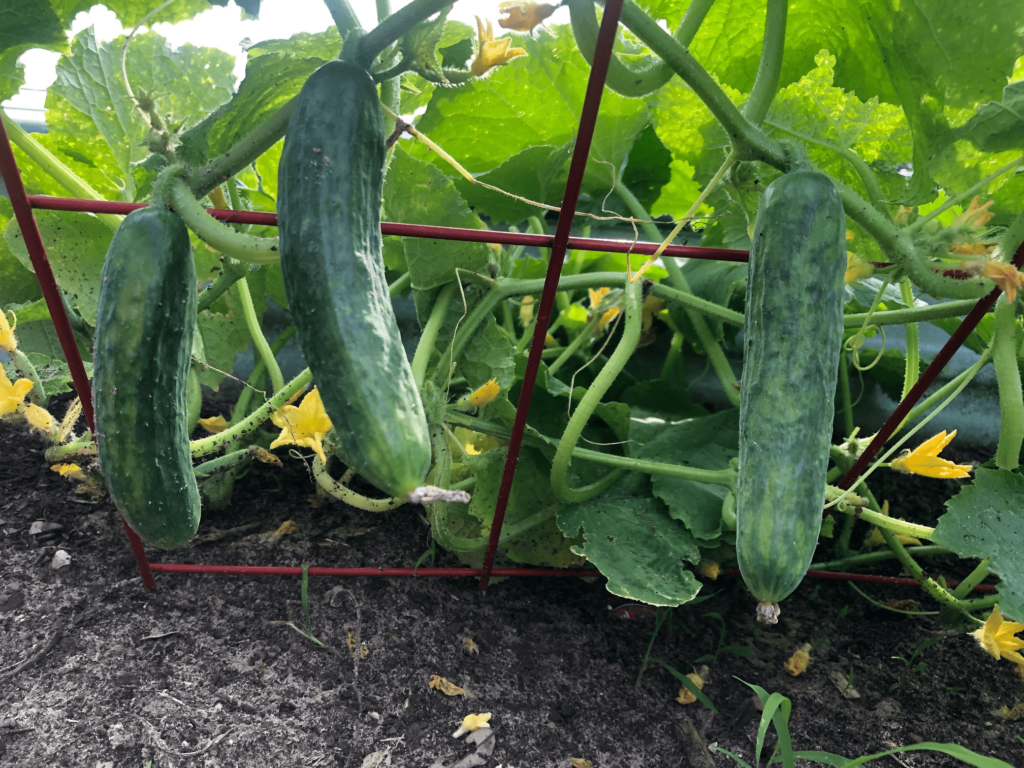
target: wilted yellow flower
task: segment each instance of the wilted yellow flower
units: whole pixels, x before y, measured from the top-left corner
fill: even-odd
[[[599,333],[616,317],[620,314],[621,310],[618,308],[610,308],[602,314],[597,327],[596,332]]]
[[[997,659],[1004,658],[1024,666],[1024,656],[1017,652],[1024,647],[1024,641],[1014,636],[1024,629],[1024,624],[1004,620],[996,604],[984,626],[971,633],[985,651]]]
[[[271,449],[281,445],[293,444],[310,448],[315,451],[325,465],[327,460],[322,448],[322,438],[332,427],[331,421],[325,410],[318,390],[315,386],[312,391],[304,397],[299,406],[285,405],[271,416],[273,423],[283,431],[270,445]]]
[[[4,371],[0,368],[0,417],[15,412],[22,403],[25,397],[32,388],[34,383],[27,379],[19,379],[12,384]]]
[[[533,319],[533,307],[534,299],[530,296],[526,296],[522,299],[519,311],[519,318],[522,326],[524,327],[528,326]]]
[[[939,454],[952,440],[956,434],[956,429],[947,436],[946,431],[940,432],[911,451],[907,452],[890,462],[890,468],[903,472],[916,474],[928,477],[946,479],[968,477],[973,468],[972,465],[960,465],[948,460],[939,458]]]
[[[471,71],[475,76],[480,77],[496,66],[502,65],[519,56],[527,55],[523,48],[510,48],[512,38],[504,38],[494,41],[493,26],[489,20],[485,23],[476,16],[478,31],[478,51],[471,65]]]
[[[720,571],[720,567],[719,563],[711,561],[701,561],[698,566],[699,573],[704,576],[712,580],[716,580],[718,578]]]
[[[864,544],[869,547],[884,546],[886,542],[880,530],[876,527],[869,536],[865,539]],[[923,543],[917,538],[906,534],[896,533],[896,539],[901,544],[911,546],[919,546]],[[881,513],[885,516],[889,517],[889,504],[887,500],[883,502]]]
[[[276,541],[287,535],[295,533],[298,529],[297,524],[291,520],[285,520],[272,535],[272,539]]]
[[[642,331],[646,332],[651,330],[653,322],[653,316],[665,309],[665,304],[661,299],[651,294],[644,301],[642,308]]]
[[[465,695],[465,690],[447,680],[437,675],[431,675],[429,680],[428,687],[442,692],[449,696],[461,695]]]
[[[529,0],[515,0],[511,2],[503,2],[499,4],[499,11],[506,16],[499,19],[499,25],[503,28],[521,32],[530,32],[538,25],[555,12],[557,6],[533,2]]]
[[[588,289],[589,300],[591,308],[595,309],[599,307],[604,298],[610,293],[610,287],[602,287],[595,289]]]
[[[795,677],[805,672],[810,660],[809,653],[811,648],[811,644],[804,644],[800,649],[796,650],[793,654],[783,665],[783,670],[791,676]]]
[[[474,714],[467,715],[463,720],[461,725],[453,735],[454,738],[458,738],[464,734],[478,730],[485,727],[489,727],[489,721],[491,717],[491,713],[483,713],[478,715]]]
[[[500,392],[500,387],[496,379],[491,379],[483,385],[472,392],[469,397],[469,404],[479,407],[487,404],[494,400]]]
[[[994,251],[995,241],[981,241],[970,243],[961,243],[951,246],[948,250],[952,253],[960,255],[986,255]]]
[[[211,417],[198,419],[198,423],[203,429],[212,434],[216,434],[225,431],[230,425],[223,415],[218,415]]]
[[[676,701],[681,704],[690,704],[697,700],[695,695],[685,686],[681,686]],[[694,672],[687,675],[687,678],[690,679],[698,690],[702,690],[704,685],[704,680],[702,675],[697,672]]]
[[[13,354],[17,348],[17,343],[14,334],[17,319],[13,312],[11,313],[14,318],[14,325],[9,325],[5,312],[0,309],[0,348],[9,354]]]
[[[897,225],[902,226],[908,222],[910,214],[914,211],[914,207],[910,206],[900,206],[894,220]]]
[[[55,464],[50,467],[51,470],[57,472],[63,477],[69,477],[72,479],[81,481],[86,479],[85,475],[80,466],[76,464],[72,463],[70,464]]]
[[[58,425],[55,419],[46,409],[31,403],[24,406],[23,413],[26,419],[31,426],[45,435],[49,437],[53,436]]]
[[[552,334],[548,333],[545,337],[544,346],[547,347],[553,347],[558,346],[558,341]]]
[[[982,205],[978,205],[979,197],[975,196],[966,210],[952,222],[951,226],[958,227],[969,227],[975,229],[979,229],[983,227],[992,219],[993,215],[989,210],[994,201],[990,200]]]
[[[869,277],[873,274],[873,268],[870,263],[862,260],[853,253],[848,251],[847,254],[847,264],[845,274],[845,284],[848,285],[855,281]]]
[[[979,262],[964,263],[965,268],[991,280],[1002,290],[1006,293],[1007,299],[1011,303],[1015,301],[1017,289],[1024,288],[1024,274],[1018,271],[1013,264],[994,260],[986,260]]]

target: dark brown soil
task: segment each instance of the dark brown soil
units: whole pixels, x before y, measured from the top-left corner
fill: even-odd
[[[791,728],[796,749],[824,750],[854,757],[918,741],[953,742],[1024,767],[1024,721],[1004,721],[995,711],[1024,703],[1024,681],[1013,675],[1013,665],[984,656],[972,639],[930,617],[911,618],[875,608],[843,583],[809,580],[785,602],[779,626],[758,631],[753,622],[753,602],[736,576],[706,584],[711,600],[675,610],[654,641],[652,655],[687,674],[722,643],[756,650],[751,658],[726,651],[709,660],[705,690],[719,712],[675,702],[680,686],[665,668],[651,663],[635,686],[654,623],[652,616],[623,621],[611,610],[624,604],[597,582],[568,578],[507,579],[481,594],[475,580],[458,578],[310,579],[309,598],[313,632],[328,648],[320,647],[280,621],[303,625],[299,578],[157,574],[157,592],[145,590],[112,503],[80,496],[43,461],[43,443],[21,426],[1,423],[0,461],[0,766],[132,766],[345,766],[389,765],[403,767],[450,766],[476,749],[451,735],[467,713],[492,712],[493,752],[478,765],[524,768],[568,766],[570,757],[590,760],[593,766],[732,766],[732,760],[708,750],[715,743],[752,762],[759,715],[743,679],[792,699]],[[415,507],[375,517],[317,499],[301,462],[287,460],[284,470],[261,465],[240,482],[230,508],[205,517],[199,535],[255,523],[254,528],[174,552],[150,551],[153,561],[236,564],[412,566],[429,544],[428,530]],[[949,490],[945,483],[894,487],[891,474],[884,492],[897,511],[902,497],[933,517]],[[943,768],[963,764],[936,753],[911,751],[877,764]],[[804,642],[812,645],[810,667],[797,679],[782,673],[782,663]],[[867,588],[874,599],[914,598],[928,611],[936,608],[918,589]],[[918,657],[927,666],[908,678],[904,662],[925,639],[943,637]],[[431,674],[443,677],[467,691],[453,698],[427,687]],[[288,519],[298,528],[275,545],[265,539]],[[47,535],[28,533],[36,519],[63,526]],[[71,565],[55,572],[50,564],[58,548],[71,555]],[[361,660],[346,648],[350,631],[369,651]],[[3,672],[36,655],[35,662],[13,675]],[[935,572],[953,573],[956,563],[935,562]],[[463,638],[471,638],[480,652],[469,654]],[[898,567],[888,563],[877,571],[896,575]],[[459,563],[441,552],[437,565]],[[860,698],[843,696],[848,682]]]

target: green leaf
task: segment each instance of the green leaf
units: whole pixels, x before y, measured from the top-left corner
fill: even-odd
[[[608,580],[606,587],[612,594],[656,605],[673,607],[691,601],[702,587],[691,572],[682,566],[683,558],[695,563],[701,558],[695,541],[682,524],[672,519],[663,503],[648,494],[646,476],[632,473],[624,477],[607,492],[582,503],[566,505],[558,513],[558,526],[567,537],[576,537],[583,532],[584,544],[572,548],[575,553],[585,556]]]
[[[964,558],[991,558],[990,570],[999,575],[1000,611],[1015,621],[1024,622],[1024,511],[1020,503],[1024,489],[1024,477],[1010,471],[979,468],[975,470],[974,484],[963,486],[958,494],[946,503],[948,512],[939,518],[932,541]]]
[[[688,418],[698,418],[709,414],[704,407],[691,402],[688,391],[683,387],[662,380],[656,379],[639,383],[626,388],[618,398],[630,408],[631,418],[635,420],[651,417],[659,418],[667,421]]]
[[[571,146],[538,145],[526,148],[491,170],[476,176],[479,181],[518,196],[537,202],[556,206],[560,203],[567,173],[566,167],[570,154]],[[519,223],[531,216],[543,214],[543,210],[533,205],[470,182],[461,177],[455,177],[455,186],[468,204],[479,214],[489,216],[493,222]]]
[[[537,450],[527,447],[522,447],[509,497],[504,526],[505,528],[538,513],[550,513],[549,519],[501,545],[508,556],[515,561],[538,566],[567,567],[582,565],[585,560],[572,552],[570,547],[574,542],[565,538],[557,526],[555,515],[559,502],[550,489],[550,465]],[[477,479],[467,512],[481,521],[481,535],[487,535],[490,531],[507,454],[507,447],[502,447],[469,457],[466,463]]]
[[[162,4],[163,0],[105,0],[104,5],[116,15],[123,26],[128,29],[135,27],[150,13]],[[224,2],[200,0],[175,0],[149,20],[150,26],[157,22],[174,23],[192,18],[214,5],[224,5]],[[67,26],[79,12],[87,11],[95,4],[94,0],[50,0],[50,4]]]
[[[978,149],[988,152],[998,152],[1016,149],[1024,149],[1024,80],[1007,85],[1004,89],[1001,101],[987,102],[979,106],[975,116],[957,131],[957,136],[969,139]]]
[[[337,58],[341,52],[342,40],[336,27],[332,25],[324,31],[315,33],[299,32],[286,39],[276,39],[261,41],[247,48],[248,60],[271,53],[286,53],[297,57],[318,58],[325,62]]]
[[[732,409],[709,416],[673,421],[664,421],[654,418],[634,419],[631,424],[632,439],[642,445],[632,454],[638,458],[710,470],[728,469],[730,463],[738,454],[738,410]],[[723,501],[728,491],[724,486],[710,485],[677,478],[656,475],[651,477],[653,493],[667,504],[671,517],[684,523],[692,536],[703,540],[716,539],[721,533],[721,511]]]
[[[457,369],[467,380],[470,389],[476,389],[491,379],[496,379],[502,391],[507,391],[514,381],[513,343],[498,325],[493,316],[489,316],[466,345]],[[458,314],[462,314],[460,306]],[[458,302],[457,297],[453,304]]]
[[[94,326],[102,265],[113,233],[106,225],[94,217],[72,212],[36,211],[35,218],[57,283],[68,295],[72,304],[87,323]],[[21,231],[15,219],[8,224],[5,236],[7,244],[13,254],[29,269],[31,264]]]
[[[698,259],[691,259],[683,265],[682,270],[694,295],[724,307],[729,307],[734,300],[741,300],[745,293],[747,268],[745,263],[722,262]],[[668,306],[671,319],[687,338],[695,339],[696,335],[688,316],[682,305],[673,303]],[[706,316],[706,321],[716,340],[722,341],[725,335],[723,321]]]
[[[25,81],[24,76],[24,65],[19,63],[18,59],[22,52],[17,49],[9,49],[0,54],[0,101],[6,101],[19,92]]]
[[[446,25],[447,15],[450,11],[452,6],[448,6],[440,11],[436,18],[425,20],[417,24],[404,35],[400,42],[400,46],[403,58],[413,64],[417,70],[431,73],[447,82],[442,71],[442,65],[437,56],[439,46],[443,38]]]
[[[414,224],[424,224],[475,229],[487,229],[482,221],[468,206],[450,180],[434,165],[411,157],[402,146],[396,146],[386,180],[384,194],[384,215],[386,220]],[[405,259],[412,277],[412,285],[415,290],[423,291],[438,287],[456,279],[456,269],[483,272],[491,257],[491,246],[479,243],[442,241],[417,238],[402,238]]]
[[[72,378],[68,365],[60,358],[52,358],[47,355],[36,352],[31,352],[26,355],[38,374],[43,387],[44,400],[56,395],[71,391]],[[12,381],[19,375],[13,362],[4,365],[5,372]],[[86,373],[91,379],[92,365],[89,361],[84,363]],[[50,322],[48,313],[45,322]]]
[[[551,31],[541,28],[536,37],[513,35],[514,44],[523,47],[528,54],[492,71],[486,78],[477,79],[457,88],[435,89],[430,104],[416,126],[473,174],[491,170],[528,147],[539,145],[561,147],[573,141],[591,68],[577,51],[569,26],[556,26]],[[644,102],[606,91],[603,95],[584,182],[584,191],[605,194],[611,186],[612,168],[619,168],[638,134],[649,121]],[[417,145],[412,154],[440,163],[449,176],[454,172],[423,146]]]
[[[67,51],[67,40],[61,21],[47,0],[7,0],[0,7],[0,54],[14,48],[19,54],[30,48],[44,48],[56,51]]]
[[[210,387],[216,391],[225,374],[232,372],[236,355],[246,349],[251,342],[251,338],[235,287],[213,303],[211,309],[199,313],[197,320],[197,329],[201,336],[206,361],[210,367],[199,373],[200,383]],[[262,270],[248,273],[247,279],[257,318],[261,318],[266,309],[266,273]]]
[[[52,133],[61,135],[59,144],[65,154],[114,175],[126,189],[130,200],[133,186],[132,164],[144,160],[148,154],[142,143],[148,128],[126,96],[120,65],[123,38],[98,45],[91,27],[78,34],[71,46],[72,55],[62,57],[57,66],[57,79],[47,95],[47,123]],[[134,91],[154,93],[160,114],[171,116],[168,123],[209,113],[230,96],[234,58],[221,50],[186,45],[172,50],[160,35],[149,31],[133,39],[127,58],[128,77]]]
[[[465,69],[469,60],[474,54],[473,40],[476,32],[469,25],[456,21],[449,21],[445,26],[444,32],[438,45],[438,53],[441,57],[441,63],[443,67],[448,68]]]
[[[41,297],[41,290],[34,275],[9,249],[4,237],[0,242],[0,309],[13,304],[23,304]],[[5,230],[14,214],[8,200],[0,197],[0,230]]]
[[[651,211],[652,207],[660,197],[663,189],[672,179],[672,155],[659,138],[652,124],[648,124],[637,137],[628,155],[628,163],[622,177],[622,184],[634,194],[645,210]]]

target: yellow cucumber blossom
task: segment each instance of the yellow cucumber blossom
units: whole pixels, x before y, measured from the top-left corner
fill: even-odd
[[[471,65],[471,71],[474,76],[481,77],[494,67],[502,65],[519,56],[527,55],[523,48],[510,48],[512,38],[505,38],[494,40],[493,26],[489,20],[485,24],[476,16],[478,31],[478,51]]]
[[[1006,293],[1007,299],[1011,304],[1015,300],[1017,290],[1024,287],[1024,274],[1018,271],[1013,264],[995,260],[987,259],[982,261],[964,263],[965,269],[995,282],[998,287]]]
[[[206,431],[212,434],[217,434],[227,429],[229,424],[223,415],[218,415],[211,417],[198,419],[197,423]]]
[[[533,304],[534,300],[532,296],[526,296],[522,299],[519,311],[519,317],[521,325],[525,328],[527,326],[532,322],[534,314]]]
[[[654,316],[665,309],[665,303],[660,299],[652,294],[647,296],[642,306],[642,331],[647,332],[651,329]]]
[[[58,423],[54,418],[46,409],[31,403],[23,406],[23,414],[30,425],[35,429],[41,432],[46,436],[50,438],[54,438]]]
[[[1002,658],[1012,661],[1019,665],[1024,665],[1024,657],[1018,651],[1024,647],[1024,641],[1014,635],[1024,630],[1024,624],[1004,620],[996,604],[983,627],[971,633],[985,651],[997,659]]]
[[[70,464],[55,464],[50,467],[51,470],[59,473],[63,477],[68,477],[75,480],[82,481],[87,479],[81,467],[76,464],[72,463]]]
[[[948,460],[939,458],[939,454],[952,440],[956,434],[955,430],[947,436],[946,431],[940,432],[911,451],[907,452],[892,461],[889,466],[895,470],[934,478],[947,479],[968,477],[973,468],[973,465],[960,465]]]
[[[848,285],[855,281],[869,277],[873,274],[873,266],[868,262],[864,261],[853,253],[848,251],[847,254],[847,264],[845,272],[845,284]]]
[[[485,405],[491,402],[496,398],[500,391],[500,387],[496,379],[492,378],[482,386],[478,388],[469,395],[469,404],[477,407]]]
[[[599,333],[616,317],[620,314],[621,310],[618,308],[610,308],[602,314],[597,327],[596,332]]]
[[[596,289],[588,288],[589,301],[592,309],[597,309],[610,291],[610,287],[602,287]]]
[[[453,733],[453,738],[458,738],[464,734],[472,732],[489,726],[489,721],[491,717],[491,713],[483,713],[481,714],[470,714],[465,717],[457,731]]]
[[[530,0],[515,0],[510,2],[501,2],[498,7],[500,13],[506,15],[497,22],[503,28],[521,32],[530,32],[538,25],[554,13],[558,6],[541,3],[537,3]]]
[[[312,449],[325,465],[327,460],[322,447],[322,439],[332,426],[330,419],[325,410],[318,390],[315,386],[303,399],[299,406],[285,405],[277,412],[272,414],[271,418],[274,424],[281,428],[282,432],[270,445],[271,449],[281,445],[294,444]]]
[[[963,227],[978,230],[982,229],[994,216],[989,210],[994,201],[990,200],[982,205],[978,205],[979,197],[975,196],[965,211],[952,222],[951,227]]]
[[[13,312],[11,313],[14,318],[14,325],[9,325],[5,312],[0,309],[0,348],[9,354],[13,354],[17,348],[17,343],[14,335],[17,319]]]
[[[0,368],[0,417],[16,412],[18,408],[23,402],[25,397],[33,387],[33,383],[27,379],[19,379],[12,384],[4,371]]]

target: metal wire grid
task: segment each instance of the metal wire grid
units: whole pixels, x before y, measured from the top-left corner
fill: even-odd
[[[542,568],[493,568],[494,560],[514,476],[564,257],[568,248],[643,255],[653,254],[658,244],[570,236],[623,1],[608,0],[605,6],[556,230],[553,236],[382,222],[383,235],[547,247],[551,253],[506,459],[484,562],[481,568],[308,567],[309,576],[370,576],[479,577],[482,591],[493,577],[559,576],[600,576],[597,570]],[[27,195],[5,128],[0,121],[0,173],[6,185],[26,246],[90,428],[95,432],[90,384],[32,212],[33,208],[81,212],[125,214],[146,205]],[[998,298],[1000,289],[995,289],[977,302],[839,485],[849,489]],[[154,591],[153,572],[300,576],[302,567],[213,565],[149,562],[142,541],[121,518],[145,586]],[[663,254],[667,257],[683,257],[745,262],[748,254],[743,251],[670,245]],[[277,225],[277,214],[212,209],[208,212],[224,222]],[[809,571],[808,576],[895,584],[916,585],[914,580],[869,575]],[[1013,264],[1019,268],[1024,259],[1024,246],[1016,253]],[[979,585],[978,591],[991,591],[991,585]]]

